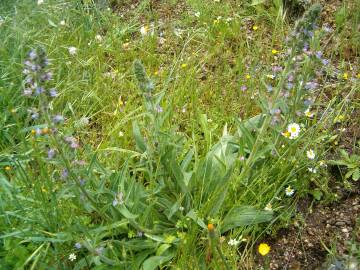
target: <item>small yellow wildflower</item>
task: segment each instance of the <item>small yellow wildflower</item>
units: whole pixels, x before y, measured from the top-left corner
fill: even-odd
[[[360,78],[360,74],[359,72],[356,76],[359,80]]]
[[[275,77],[275,76],[271,74],[267,74],[266,77],[273,80]]]
[[[284,137],[289,138],[290,138],[291,134],[290,132],[286,131],[281,133]]]
[[[251,77],[248,73],[245,77],[247,79],[251,79]]]
[[[11,167],[9,166],[5,166],[4,170],[5,168],[5,171],[11,171]]]
[[[208,230],[210,231],[214,231],[214,225],[210,223],[207,225]]]
[[[275,55],[279,53],[279,51],[275,49],[271,49],[273,50],[271,51],[273,55]]]
[[[348,80],[348,73],[346,72],[344,73],[343,74],[343,78],[344,80]]]
[[[184,62],[181,66],[182,68],[186,68],[187,66],[186,62],[185,64]]]
[[[43,128],[41,132],[41,133],[45,135],[45,134],[49,134],[50,131],[49,128],[45,127],[47,128]]]
[[[269,245],[265,243],[261,243],[258,247],[258,252],[263,256],[267,255],[270,251],[270,249],[271,249]]]
[[[36,130],[32,129],[31,132],[32,135],[35,135],[36,134]]]
[[[16,113],[16,108],[15,110],[14,108],[9,111],[12,113]]]
[[[154,74],[156,76],[160,73],[157,71],[155,71]]]
[[[258,26],[255,25],[251,28],[255,31],[258,30]]]

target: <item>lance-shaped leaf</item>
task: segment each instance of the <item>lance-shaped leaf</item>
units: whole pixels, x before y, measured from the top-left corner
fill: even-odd
[[[231,209],[227,214],[223,220],[221,228],[221,234],[227,231],[237,227],[256,224],[270,221],[273,215],[272,211],[258,210],[253,207],[249,206],[238,206]]]

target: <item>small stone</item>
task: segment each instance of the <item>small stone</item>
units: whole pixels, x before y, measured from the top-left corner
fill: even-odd
[[[341,226],[345,226],[345,222],[341,221],[339,221],[335,223],[335,225],[340,227]]]
[[[348,233],[350,231],[346,228],[342,228],[341,231],[345,233]]]

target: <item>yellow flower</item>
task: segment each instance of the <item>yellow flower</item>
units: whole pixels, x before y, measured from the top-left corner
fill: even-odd
[[[214,231],[214,225],[210,223],[207,225],[208,230],[210,231]]]
[[[41,133],[45,135],[48,134],[49,134],[50,130],[50,129],[46,127],[42,129]]]
[[[291,134],[290,132],[286,131],[281,133],[284,137],[289,138],[290,138]]]
[[[251,28],[255,31],[258,30],[258,26],[255,25]]]
[[[344,80],[348,80],[348,73],[346,72],[344,73],[343,74],[343,78]]]
[[[10,171],[11,169],[11,167],[9,166],[5,166],[4,170],[5,168],[5,171]]]
[[[245,77],[246,79],[250,79],[251,77],[248,73]]]
[[[35,135],[36,134],[36,130],[32,129],[31,132],[32,135]]]
[[[360,79],[360,73],[358,73],[356,77],[359,79]]]
[[[187,66],[186,62],[185,64],[184,62],[181,66],[182,68],[186,68]]]
[[[279,51],[275,49],[271,49],[273,50],[271,51],[273,55],[275,55],[279,53]]]
[[[270,251],[270,249],[271,249],[269,245],[265,243],[261,243],[258,247],[258,252],[263,256],[267,255]]]

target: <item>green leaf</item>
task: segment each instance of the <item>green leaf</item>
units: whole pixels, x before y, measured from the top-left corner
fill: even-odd
[[[359,180],[360,176],[360,169],[358,168],[356,169],[355,169],[354,173],[353,171],[352,179],[355,181]]]
[[[155,269],[162,264],[172,259],[174,255],[172,252],[170,255],[166,256],[153,256],[145,260],[143,264],[143,270],[153,270]]]
[[[195,212],[193,211],[195,210],[190,210],[187,214],[186,216],[190,218],[194,221],[201,227],[204,229],[208,228],[207,227],[201,218],[199,218]]]
[[[320,190],[316,189],[312,191],[311,192],[312,196],[317,200],[320,201],[323,195],[323,194]]]
[[[158,256],[161,256],[164,252],[170,248],[172,246],[169,244],[164,244],[160,245],[156,252],[157,257]]]
[[[133,125],[133,134],[135,139],[136,145],[140,151],[145,152],[147,147],[143,137],[141,134],[140,129],[138,125],[137,121],[134,121],[132,125]]]
[[[251,4],[251,6],[254,6],[265,3],[266,0],[253,0]]]
[[[256,224],[269,221],[272,219],[273,213],[270,211],[261,210],[257,210],[253,207],[249,206],[238,206],[230,210],[223,220],[221,230],[221,234],[227,231],[237,227]]]

